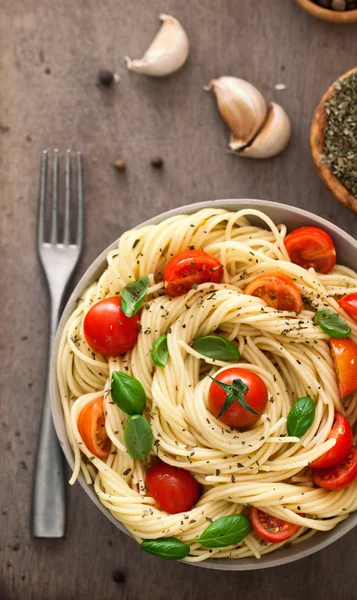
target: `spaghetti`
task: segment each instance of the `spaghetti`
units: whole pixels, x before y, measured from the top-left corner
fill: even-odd
[[[355,391],[341,401],[328,337],[314,319],[317,308],[327,307],[343,316],[351,329],[350,340],[357,343],[357,323],[342,311],[337,301],[339,297],[357,291],[357,272],[337,264],[329,274],[319,274],[291,262],[284,243],[286,225],[277,226],[263,213],[249,208],[235,212],[209,208],[190,215],[175,216],[156,225],[126,232],[107,257],[108,266],[100,278],[86,290],[64,328],[57,359],[57,376],[68,438],[73,449],[75,463],[71,483],[83,472],[87,483],[92,484],[101,502],[138,541],[176,537],[191,546],[186,561],[196,562],[211,558],[261,557],[286,543],[268,543],[251,531],[239,545],[208,549],[199,544],[198,538],[209,523],[222,516],[247,513],[247,507],[254,506],[272,516],[300,526],[288,542],[298,543],[312,536],[317,531],[328,531],[357,509],[357,481],[343,489],[331,491],[313,485],[309,464],[333,447],[335,441],[328,438],[336,410],[345,413],[352,427],[357,423],[357,395]],[[248,430],[238,430],[217,420],[208,407],[208,395],[211,379],[232,364],[202,355],[193,348],[191,340],[217,332],[236,345],[241,355],[239,365],[259,375],[267,387],[269,400],[263,414]],[[118,295],[123,287],[145,275],[149,277],[149,287],[141,315],[140,331],[136,345],[123,356],[105,357],[92,351],[83,336],[83,319],[92,305],[103,298]],[[124,432],[128,416],[111,400],[111,375],[118,370],[137,378],[144,388],[147,402],[144,415],[150,423],[155,441],[146,461],[132,459],[125,448]],[[202,486],[202,493],[196,505],[186,513],[168,514],[159,508],[146,489],[145,471],[158,457],[165,463],[188,470]],[[192,246],[216,257],[225,268],[222,283],[205,282],[177,297],[166,296],[162,275],[166,262],[173,256]],[[241,293],[256,276],[272,271],[287,276],[295,282],[305,303],[301,313],[275,310],[259,298]],[[104,397],[105,429],[111,441],[111,451],[106,460],[93,456],[79,433],[78,420],[80,413],[89,402]],[[315,400],[315,415],[312,425],[301,438],[288,435],[286,422],[292,403],[304,395]],[[165,368],[157,367],[150,356],[157,337],[165,334],[167,338],[169,358]],[[247,221],[249,216],[261,219],[264,227],[253,226]]]

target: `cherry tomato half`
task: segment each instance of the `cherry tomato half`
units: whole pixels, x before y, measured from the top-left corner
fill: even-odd
[[[357,450],[356,446],[352,446],[350,452],[341,464],[327,469],[313,469],[312,474],[312,479],[315,484],[323,488],[330,490],[336,490],[344,488],[354,482],[357,478]]]
[[[163,462],[152,466],[147,470],[146,477],[146,483],[150,493],[161,509],[171,514],[174,514],[188,511],[195,505],[200,495],[201,489],[199,484],[189,472],[184,469],[174,467]]]
[[[334,243],[329,234],[323,230],[316,227],[308,226],[296,229],[285,238],[284,242],[291,261],[306,269],[313,267],[317,272],[326,273],[330,272],[336,263],[336,255]]]
[[[214,257],[200,250],[188,250],[180,253],[175,256],[166,264],[163,275],[166,293],[170,296],[179,296],[190,290],[192,286],[207,282],[219,283],[223,280],[224,269],[223,265]]]
[[[333,467],[340,464],[349,454],[353,441],[353,434],[352,429],[346,417],[339,412],[335,412],[334,422],[327,439],[335,439],[336,441],[335,446],[334,446],[320,457],[316,459],[309,464],[309,467],[323,469]]]
[[[294,282],[288,277],[274,273],[267,273],[256,278],[245,288],[244,293],[250,295],[259,297],[263,300],[270,306],[278,310],[284,310],[288,311],[301,312],[302,308],[302,300],[300,292]]]
[[[338,380],[338,384],[341,398],[342,398],[357,389],[357,345],[348,339],[336,339],[334,338],[330,340],[330,345],[335,368]]]
[[[357,293],[353,293],[348,295],[347,295],[342,298],[338,301],[339,305],[343,308],[348,315],[357,322]]]
[[[84,336],[89,346],[95,351],[106,356],[116,356],[125,353],[135,345],[138,335],[138,324],[140,320],[140,312],[132,317],[127,317],[123,312],[121,308],[121,298],[118,296],[104,298],[92,306],[86,315],[84,321]]]
[[[250,389],[243,394],[245,402],[260,415],[256,415],[245,408],[235,399],[223,414],[218,418],[222,422],[233,427],[246,427],[252,424],[258,420],[266,405],[268,400],[268,394],[266,386],[264,382],[259,375],[247,369],[236,367],[226,369],[217,375],[215,379],[230,386],[235,379],[239,379]],[[226,391],[219,386],[215,381],[212,381],[209,390],[208,402],[210,411],[216,416],[219,414],[227,397]]]
[[[270,515],[267,513],[260,510],[253,506],[250,510],[250,519],[255,532],[262,538],[268,542],[279,543],[288,539],[299,530],[301,526],[285,521]]]
[[[88,403],[82,410],[79,415],[78,422],[78,429],[84,443],[93,455],[103,459],[106,458],[109,454],[111,446],[111,442],[105,430],[105,419],[103,409],[103,398],[99,398]]]

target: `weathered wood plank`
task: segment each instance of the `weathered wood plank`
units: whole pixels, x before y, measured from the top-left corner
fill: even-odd
[[[330,219],[356,236],[357,219],[330,196],[316,176],[309,153],[308,138],[310,119],[319,97],[335,77],[355,65],[356,27],[333,26],[311,19],[291,1],[206,0],[203,4],[176,0],[157,1],[87,0],[53,2],[49,0],[4,0],[1,24],[1,95],[2,225],[1,314],[2,318],[1,437],[3,444],[2,481],[0,488],[1,557],[0,596],[8,600],[58,600],[90,598],[168,598],[189,600],[237,595],[255,600],[309,598],[318,592],[319,598],[354,598],[357,581],[353,548],[357,536],[353,532],[325,551],[298,563],[265,572],[241,574],[213,572],[160,561],[142,553],[134,542],[118,532],[91,504],[78,485],[69,490],[69,520],[66,540],[57,541],[31,540],[28,527],[32,470],[43,387],[47,332],[47,296],[34,249],[39,153],[44,148],[81,149],[86,157],[86,247],[77,278],[98,253],[124,230],[154,214],[184,203],[222,197],[261,197],[305,207]],[[201,89],[213,77],[225,74],[239,75],[258,85],[267,98],[282,103],[292,118],[294,133],[290,148],[279,158],[263,162],[243,161],[226,154],[227,132],[216,110],[214,98]],[[191,39],[190,62],[175,76],[158,82],[126,71],[122,55],[140,56],[158,28],[157,16],[163,9],[181,19]],[[122,80],[113,90],[95,87],[96,73],[100,67],[115,69]],[[110,163],[123,157],[129,166],[126,174],[117,173]],[[152,155],[161,155],[166,163],[160,172],[149,166]],[[111,578],[114,570],[125,573],[126,581],[118,584]],[[278,93],[273,86],[281,81],[289,87]]]

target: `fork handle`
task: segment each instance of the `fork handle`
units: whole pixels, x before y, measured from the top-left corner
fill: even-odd
[[[48,359],[43,410],[38,443],[33,484],[31,514],[31,533],[33,537],[52,538],[62,538],[65,533],[66,509],[66,500],[63,455],[54,428],[50,407],[49,384],[48,378],[50,358],[55,334],[58,322],[62,297],[62,292],[57,298],[52,296],[51,301],[51,326],[48,353]]]

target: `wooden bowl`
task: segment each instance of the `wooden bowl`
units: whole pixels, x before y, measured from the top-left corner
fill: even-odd
[[[307,12],[311,15],[322,20],[333,23],[352,23],[357,22],[357,9],[349,11],[335,11],[331,9],[324,8],[316,4],[311,0],[296,0],[297,3]]]
[[[333,83],[322,97],[315,111],[312,121],[310,136],[310,143],[312,155],[316,170],[323,182],[337,200],[350,210],[357,212],[357,200],[337,178],[327,166],[321,160],[321,156],[323,151],[324,141],[324,129],[326,121],[325,104],[332,96],[336,92]],[[357,66],[340,77],[340,81],[352,74],[357,72]]]

